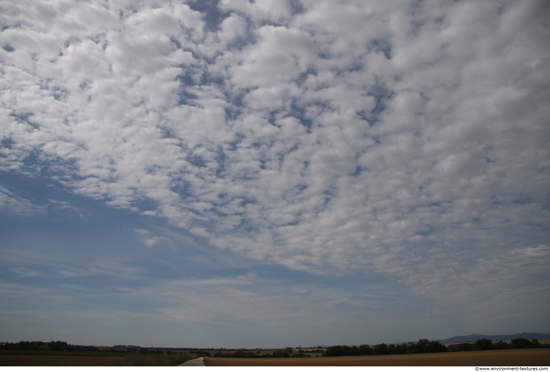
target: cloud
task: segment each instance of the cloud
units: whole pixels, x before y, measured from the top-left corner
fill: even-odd
[[[548,116],[548,30],[538,2],[407,2],[396,9],[385,2],[301,2],[256,2],[221,1],[219,8],[227,15],[216,30],[208,30],[200,13],[186,5],[160,1],[157,6],[91,3],[43,4],[10,4],[6,9],[0,43],[12,47],[0,50],[3,69],[1,169],[30,174],[44,173],[80,195],[105,200],[112,206],[160,216],[219,247],[255,259],[313,273],[375,272],[407,285],[415,294],[445,298],[444,291],[454,287],[468,299],[470,282],[464,280],[485,259],[496,265],[496,257],[514,257],[514,262],[529,262],[530,248],[543,246],[548,238],[549,131],[545,121]],[[150,247],[165,239],[135,230],[145,236],[142,243]],[[30,208],[23,199],[9,199],[8,205]],[[142,211],[138,206],[145,199],[156,208]],[[545,268],[545,262],[535,261],[533,270]]]
[[[165,241],[169,243],[171,243],[171,241],[168,237],[151,236],[149,231],[142,229],[135,229],[134,231],[141,235],[145,236],[141,241],[141,243],[148,247],[155,245],[161,241]]]
[[[28,217],[45,214],[46,208],[45,206],[36,205],[30,200],[25,198],[19,197],[15,195],[4,187],[0,186],[0,209],[7,213],[12,214]]]
[[[176,345],[191,343],[228,347],[284,347],[298,339],[321,343],[327,338],[326,330],[330,329],[333,339],[342,342],[350,337],[355,342],[365,342],[365,334],[357,329],[357,324],[366,323],[365,314],[377,316],[380,321],[370,329],[381,330],[401,315],[404,311],[389,309],[382,304],[368,304],[353,291],[322,289],[269,278],[253,274],[238,276],[218,276],[209,279],[193,278],[181,278],[170,280],[148,280],[138,286],[120,287],[114,285],[109,287],[88,285],[50,283],[33,286],[18,284],[0,283],[0,290],[4,299],[4,310],[1,315],[13,327],[20,325],[28,316],[33,325],[59,324],[55,332],[62,332],[64,338],[81,344],[105,337],[126,340],[130,338],[143,345],[152,337],[159,337],[159,343],[172,342]],[[172,340],[161,330],[166,327],[186,336]],[[12,310],[12,305],[23,298],[26,305],[24,313]],[[150,320],[156,322],[147,337],[142,336]],[[235,337],[236,331],[240,334],[239,328],[247,334],[246,338]],[[80,339],[83,329],[91,329],[84,339]],[[62,325],[68,322],[75,326],[69,331]],[[416,313],[415,309],[407,308],[407,314]],[[130,333],[124,329],[132,324]],[[195,335],[194,327],[201,328]],[[223,310],[219,305],[221,300],[224,304]],[[261,332],[250,332],[257,328]],[[23,332],[30,332],[23,326]]]
[[[73,255],[65,254],[61,255],[56,251],[48,251],[47,246],[39,246],[32,249],[25,249],[5,248],[0,251],[3,259],[3,263],[19,276],[54,278],[103,277],[116,277],[126,279],[139,279],[143,273],[143,268],[139,267],[132,263],[125,262],[121,263],[108,260],[97,259],[89,260],[83,264],[81,258]]]
[[[231,11],[241,13],[251,18],[254,22],[258,23],[265,22],[286,23],[294,11],[292,2],[287,0],[279,1],[271,0],[255,3],[257,2],[251,3],[240,0],[222,0],[220,4],[220,8],[225,11]]]
[[[42,276],[45,274],[44,273],[39,271],[23,267],[15,267],[17,268],[13,268],[13,270],[17,275],[25,277],[33,277]]]
[[[217,277],[209,279],[185,278],[167,281],[129,291],[123,295],[129,301],[148,299],[148,304],[154,304],[152,309],[147,311],[133,310],[119,312],[117,316],[141,320],[153,320],[157,322],[169,322],[172,327],[187,326],[200,322],[204,338],[216,333],[215,342],[228,342],[234,347],[241,347],[250,343],[258,345],[271,345],[275,342],[278,348],[296,337],[303,339],[316,339],[319,343],[323,338],[323,331],[319,331],[319,321],[323,321],[323,328],[338,329],[334,337],[343,339],[345,334],[350,335],[349,323],[362,323],[366,313],[370,316],[378,316],[381,324],[394,321],[396,313],[383,305],[368,304],[362,296],[353,298],[351,291],[333,291],[316,287],[298,285],[291,283],[250,274],[236,277]],[[262,329],[262,332],[249,335],[251,339],[230,339],[236,329],[251,329]],[[360,336],[357,332],[351,332],[355,338]],[[222,310],[218,305],[221,301],[224,305]],[[335,312],[341,316],[334,317]],[[341,324],[345,317],[345,324]]]
[[[247,24],[246,20],[237,14],[233,13],[221,23],[222,32],[218,33],[221,40],[228,44],[234,44],[240,41],[244,42],[247,37]]]
[[[162,237],[158,237],[154,236],[156,237],[143,238],[141,242],[148,247],[150,247],[157,244],[160,240],[165,240],[170,241],[166,238]]]

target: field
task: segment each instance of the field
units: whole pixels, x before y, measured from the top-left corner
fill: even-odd
[[[74,356],[42,355],[0,355],[0,365],[3,366],[114,366],[123,361],[123,357],[86,356]]]
[[[336,357],[288,358],[205,358],[205,365],[210,366],[550,366],[550,349],[516,349],[512,350],[496,350],[456,352],[423,354],[358,356]]]
[[[233,358],[211,357],[205,358],[205,365],[210,366],[550,366],[550,349],[515,349],[513,350],[498,350],[457,352],[422,354],[357,356],[339,357],[282,358]],[[141,355],[137,354],[121,356],[112,356],[64,355],[0,354],[0,366],[112,366],[135,365],[175,365],[183,363],[184,359],[195,357],[188,354],[170,355]]]
[[[187,360],[197,357],[198,355],[183,354],[161,355],[147,355],[133,354],[121,356],[112,356],[66,355],[13,354],[0,354],[0,366],[169,366],[178,365]]]

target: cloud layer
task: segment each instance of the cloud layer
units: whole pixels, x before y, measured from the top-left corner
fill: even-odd
[[[450,305],[482,298],[497,304],[510,300],[518,302],[517,292],[494,292],[512,282],[523,300],[539,299],[536,308],[546,307],[548,298],[549,236],[550,94],[548,4],[535,1],[451,2],[447,1],[401,2],[398,7],[387,2],[279,1],[254,2],[222,0],[208,14],[178,2],[22,2],[2,4],[0,54],[2,73],[0,171],[48,177],[78,194],[107,201],[109,205],[159,217],[206,239],[213,245],[261,261],[320,275],[370,271],[403,283],[418,295],[436,298]],[[23,199],[11,198],[7,206],[31,209]],[[146,246],[154,245],[160,238],[141,231]],[[1,190],[3,203],[11,195]]]

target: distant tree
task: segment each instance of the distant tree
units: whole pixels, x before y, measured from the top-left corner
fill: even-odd
[[[517,348],[515,349],[524,348],[528,348],[532,347],[532,343],[527,339],[523,338],[515,338],[517,339],[512,339],[511,342],[512,348]]]
[[[253,352],[248,352],[244,350],[239,350],[237,351],[231,355],[229,355],[233,357],[244,358],[250,358],[255,356]]]
[[[459,346],[459,350],[463,351],[467,351],[470,350],[471,345],[468,343],[462,343],[457,346]]]
[[[327,348],[324,353],[323,356],[342,356],[343,354],[343,346],[337,345],[336,346],[332,346]]]
[[[346,345],[336,345],[338,346],[334,346],[327,348],[323,354],[323,356],[341,356],[364,355],[368,355],[366,354],[362,354],[365,350],[365,344],[360,347],[354,346],[350,347]]]
[[[470,350],[470,344],[468,343],[462,343],[460,344],[456,344],[450,345],[447,347],[447,351],[453,352],[462,351],[466,351]]]
[[[379,355],[383,355],[388,353],[388,346],[384,343],[373,346],[375,347],[374,348],[374,354]]]
[[[59,341],[51,341],[48,345],[48,349],[54,351],[62,351],[67,350],[68,346],[69,345],[65,342]]]
[[[420,339],[416,344],[411,352],[416,353],[427,353],[429,350],[429,340],[427,339]]]
[[[374,352],[372,348],[369,345],[363,344],[364,345],[360,345],[359,348],[360,355],[372,355]]]
[[[398,344],[400,345],[396,345],[396,353],[399,354],[406,354],[408,352],[408,348],[407,344]]]
[[[490,340],[485,338],[477,340],[473,345],[472,344],[474,350],[491,350],[494,348],[493,345],[492,340]]]
[[[510,348],[510,346],[507,342],[501,341],[499,341],[493,344],[494,349],[506,349]]]
[[[432,353],[439,352],[446,352],[447,350],[446,346],[442,344],[438,341],[430,341],[427,347],[428,348],[428,352]]]
[[[287,351],[286,348],[283,352],[283,350],[275,350],[273,353],[273,357],[289,357],[288,349]]]
[[[308,357],[312,357],[309,355],[304,353],[302,349],[300,348],[298,348],[298,353],[294,353],[292,356],[292,357],[299,358]]]

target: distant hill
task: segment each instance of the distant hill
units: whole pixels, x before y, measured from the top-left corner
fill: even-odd
[[[478,340],[483,338],[488,339],[494,341],[502,341],[514,339],[519,338],[524,338],[529,340],[534,339],[550,339],[550,334],[546,333],[519,333],[521,334],[501,335],[488,335],[474,334],[463,336],[457,336],[446,339],[441,340],[437,340],[442,343],[453,343],[474,342]]]

